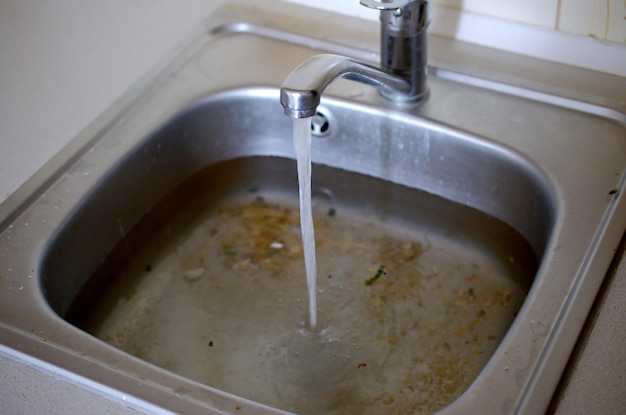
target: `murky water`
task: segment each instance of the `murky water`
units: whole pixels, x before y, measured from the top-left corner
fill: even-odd
[[[308,329],[309,314],[297,192],[286,172],[296,170],[292,162],[274,158],[238,159],[211,167],[205,176],[168,200],[176,209],[159,208],[129,234],[93,278],[100,281],[79,308],[75,307],[73,322],[116,347],[183,376],[246,398],[300,414],[427,414],[446,406],[462,393],[481,370],[508,329],[528,289],[522,245],[513,242],[520,237],[503,224],[462,207],[441,208],[450,202],[432,200],[407,188],[391,191],[384,186],[385,200],[394,204],[377,209],[376,180],[316,165],[313,192],[313,213],[316,227],[318,331]],[[407,216],[394,214],[397,201],[407,197],[424,210],[406,209]],[[450,215],[441,221],[455,225],[451,228],[438,230],[436,217]],[[211,190],[196,199],[199,183]],[[339,204],[344,200],[356,200],[355,205]],[[496,239],[486,243],[485,233]],[[460,229],[467,220],[470,228]],[[280,183],[272,190],[269,183]]]

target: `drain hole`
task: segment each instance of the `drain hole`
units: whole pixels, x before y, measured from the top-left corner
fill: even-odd
[[[313,136],[321,137],[326,136],[330,134],[331,128],[329,117],[326,116],[323,111],[318,110],[311,120],[311,132]]]

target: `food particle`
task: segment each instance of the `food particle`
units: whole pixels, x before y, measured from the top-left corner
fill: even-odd
[[[271,249],[279,250],[283,248],[284,246],[284,244],[280,242],[276,241],[271,243],[270,246]]]
[[[387,397],[381,402],[386,405],[390,405],[394,403],[395,401],[396,400],[392,397]]]
[[[199,279],[204,275],[205,269],[202,267],[199,268],[185,271],[184,276],[188,281],[194,281]]]
[[[375,275],[372,277],[366,280],[365,283],[366,286],[370,286],[374,284],[382,275],[386,275],[387,273],[386,269],[385,269],[384,265],[380,265]]]

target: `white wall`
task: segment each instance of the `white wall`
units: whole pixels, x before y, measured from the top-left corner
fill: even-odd
[[[606,0],[432,0],[430,33],[441,35],[489,47],[626,77],[626,1]],[[373,20],[378,19],[378,13],[359,5],[359,0],[287,0],[292,2]]]
[[[624,44],[626,43],[626,2],[615,0],[469,0],[432,0],[432,4],[459,10],[481,14],[511,21],[536,25],[542,27]],[[373,16],[370,12],[358,6],[358,0],[288,0],[297,3],[306,4],[311,6],[334,10],[363,17]]]

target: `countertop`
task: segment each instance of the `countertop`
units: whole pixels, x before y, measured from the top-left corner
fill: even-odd
[[[41,167],[146,72],[178,45],[224,1],[188,0],[152,0],[84,2],[68,0],[34,1],[6,0],[0,6],[0,144],[0,205]],[[626,311],[626,266],[623,260],[606,284],[561,389],[557,413],[614,413],[626,407],[626,396],[622,393],[626,388],[626,363],[622,351],[626,341],[626,325],[622,322]],[[51,375],[45,368],[38,368],[6,356],[0,352],[0,413],[137,413],[120,402],[112,403],[100,395],[77,387],[66,379]]]
[[[4,201],[53,156],[145,73],[181,42],[224,1],[220,0],[152,0],[83,2],[70,0],[32,1],[8,0],[0,5],[0,113],[0,204]]]

